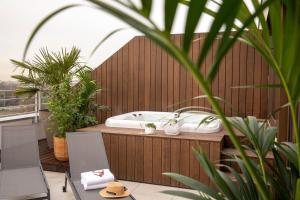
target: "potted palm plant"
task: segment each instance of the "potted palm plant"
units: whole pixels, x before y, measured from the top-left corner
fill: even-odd
[[[40,50],[40,54],[35,56],[35,58],[32,62],[26,61],[22,62],[14,60],[11,61],[18,67],[23,69],[21,75],[15,75],[12,77],[16,79],[22,84],[15,92],[19,95],[25,95],[30,96],[34,95],[38,92],[43,92],[47,97],[47,110],[49,110],[46,118],[50,120],[49,126],[45,127],[48,144],[50,148],[54,147],[54,151],[55,157],[59,160],[64,161],[68,160],[67,147],[65,137],[65,133],[69,131],[76,131],[76,129],[96,124],[97,122],[94,116],[96,110],[106,108],[106,107],[94,103],[93,98],[99,89],[95,82],[90,77],[90,69],[79,62],[79,58],[80,50],[76,48],[72,48],[69,52],[65,49],[63,49],[59,52],[55,52],[49,53],[47,49],[45,48]],[[78,83],[74,85],[72,84],[75,79],[77,79]],[[46,113],[43,109],[43,113],[41,116]]]
[[[49,52],[47,48],[43,48],[38,52],[40,53],[35,55],[33,61],[24,61],[10,60],[14,65],[21,70],[21,74],[11,76],[15,79],[21,84],[16,90],[16,94],[30,97],[38,93],[42,93],[44,97],[48,97],[55,90],[57,85],[61,84],[66,78],[68,76],[73,76],[81,70],[87,67],[80,64],[79,59],[80,50],[74,47],[69,51],[65,49],[61,49],[60,52]],[[53,130],[52,126],[55,126],[55,124],[49,120],[50,113],[47,107],[47,99],[39,111],[39,118],[43,125],[46,135],[47,141],[49,148],[53,148],[53,135],[54,133],[50,130]]]

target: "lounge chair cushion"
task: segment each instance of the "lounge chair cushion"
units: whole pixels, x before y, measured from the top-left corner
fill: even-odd
[[[92,190],[85,191],[82,185],[81,184],[80,180],[74,180],[76,181],[72,181],[76,190],[78,193],[81,199],[96,200],[106,200],[106,199],[101,197],[99,194],[100,189]],[[132,200],[132,198],[130,197],[127,197],[123,198],[118,198],[118,200]]]
[[[0,199],[8,199],[14,197],[22,199],[27,199],[28,196],[34,195],[34,197],[40,196],[38,195],[41,194],[45,194],[42,196],[46,196],[47,190],[41,170],[39,167],[31,167],[29,168],[0,170]]]

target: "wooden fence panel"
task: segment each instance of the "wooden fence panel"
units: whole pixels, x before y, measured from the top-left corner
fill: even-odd
[[[188,106],[196,106],[212,108],[206,100],[200,99],[195,100],[178,104],[193,97],[203,94],[187,70],[178,63],[169,55],[152,41],[142,35],[134,38],[94,71],[91,76],[96,80],[97,84],[102,86],[103,90],[102,94],[97,96],[97,103],[106,105],[110,107],[110,111],[98,112],[96,116],[99,122],[103,123],[107,117],[123,113],[141,110],[162,111],[173,111],[181,107]],[[228,107],[224,103],[220,103],[227,116],[237,115],[237,112],[241,114],[253,115],[260,118],[266,117],[271,106],[268,97],[269,92],[265,89],[233,89],[232,86],[260,84],[265,84],[269,82],[269,72],[268,67],[259,54],[253,48],[239,42],[238,41],[225,57],[221,64],[219,72],[212,84],[212,90],[215,95],[225,99],[233,108]],[[195,34],[196,39],[193,43],[189,55],[196,62],[206,34]],[[218,38],[209,53],[203,65],[200,70],[205,74],[207,74],[215,56],[219,40]],[[172,35],[172,38],[178,46],[181,45],[183,34]]]

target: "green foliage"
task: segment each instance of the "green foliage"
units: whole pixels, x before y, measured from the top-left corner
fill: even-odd
[[[96,82],[93,80],[91,80],[90,75],[91,71],[87,70],[89,71],[80,71],[77,75],[79,79],[79,81],[76,87],[74,92],[76,95],[75,100],[77,103],[76,111],[73,117],[73,124],[76,129],[77,129],[97,124],[96,118],[94,117],[97,110],[102,109],[107,109],[107,106],[102,106],[97,104],[94,100],[96,93],[100,91],[100,90],[97,86]]]
[[[94,116],[96,111],[99,109],[104,109],[107,107],[98,105],[94,101],[95,94],[100,91],[95,82],[90,77],[91,70],[79,61],[80,50],[74,47],[69,51],[62,49],[58,52],[50,52],[45,48],[41,49],[31,62],[29,61],[22,61],[11,60],[17,67],[22,69],[22,74],[11,76],[22,84],[20,88],[17,88],[16,93],[19,95],[24,95],[31,96],[40,91],[47,95],[48,99],[48,107],[51,113],[51,118],[56,126],[57,137],[65,137],[65,132],[70,131],[75,131],[80,128],[96,124],[97,122]],[[76,78],[80,81],[73,87],[72,82]]]
[[[88,67],[82,66],[79,61],[80,50],[74,47],[68,52],[66,49],[61,49],[59,53],[53,52],[49,52],[47,48],[40,49],[39,54],[35,55],[32,61],[22,61],[10,60],[17,68],[21,69],[22,73],[19,75],[13,75],[12,77],[21,83],[21,87],[17,89],[16,94],[19,95],[26,95],[33,96],[36,92],[41,91],[45,93],[49,92],[53,86],[58,85],[64,81],[68,76],[75,76],[76,73]]]
[[[96,110],[98,109],[98,105],[94,103],[94,96],[98,90],[96,83],[89,77],[90,71],[79,71],[78,74],[79,81],[77,85],[72,87],[72,82],[71,77],[67,77],[64,82],[60,84],[53,87],[49,96],[49,102],[48,106],[51,113],[51,116],[58,128],[57,137],[65,137],[65,133],[69,131],[76,131],[77,129],[97,124],[96,119],[94,115]]]
[[[72,91],[71,83],[71,79],[72,78],[68,77],[64,80],[64,82],[60,84],[55,86],[49,96],[48,107],[51,113],[51,120],[53,120],[57,126],[57,132],[56,136],[59,137],[65,137],[65,133],[68,131],[74,131],[76,130],[74,126],[73,125],[73,117],[75,114],[77,110],[77,103],[74,99],[76,98],[75,94]]]
[[[166,174],[201,192],[197,195],[180,191],[166,192],[191,199],[243,199],[272,199],[272,192],[279,199],[300,199],[300,180],[299,176],[300,162],[300,135],[297,120],[296,110],[300,97],[300,61],[298,57],[300,46],[300,1],[292,0],[250,0],[255,11],[251,11],[243,0],[201,0],[197,1],[189,0],[180,0],[188,8],[188,15],[185,26],[184,43],[183,47],[177,46],[172,40],[170,34],[174,21],[179,1],[165,0],[164,27],[160,29],[151,19],[149,14],[153,12],[150,2],[142,1],[142,7],[138,8],[130,1],[115,0],[113,5],[108,1],[86,0],[100,10],[105,10],[143,33],[161,47],[190,72],[201,90],[206,96],[214,111],[222,121],[234,146],[239,151],[240,157],[234,157],[230,160],[237,163],[242,172],[242,176],[233,169],[227,166],[223,166],[236,178],[238,186],[230,180],[228,176],[214,166],[200,149],[196,149],[195,154],[202,167],[216,186],[216,192],[187,177],[171,174]],[[288,143],[273,143],[277,130],[259,123],[252,116],[245,119],[237,118],[226,118],[217,100],[211,92],[211,84],[216,75],[222,60],[228,51],[237,40],[252,46],[260,53],[280,80],[280,84],[286,93],[291,116],[296,144]],[[196,24],[205,13],[213,17],[213,21],[197,57],[196,62],[188,56],[189,47],[194,38],[194,32]],[[222,37],[216,50],[216,55],[207,75],[202,73],[199,69],[217,37]],[[26,46],[26,52],[33,38],[44,24],[57,14],[73,6],[70,5],[53,12],[40,22],[34,30]],[[244,134],[250,145],[244,146],[238,139],[234,131],[234,127]],[[271,165],[266,158],[267,152],[272,152],[275,159],[275,164]],[[251,151],[259,158],[254,161],[247,156],[246,150]],[[267,7],[269,11],[269,23],[262,13]],[[208,2],[218,5],[218,9],[214,10],[210,8]]]
[[[268,152],[272,146],[273,146],[275,141],[275,137],[277,133],[277,128],[275,127],[267,127],[265,123],[258,123],[255,117],[249,116],[245,119],[244,119],[237,117],[231,118],[229,119],[231,123],[240,133],[244,134],[254,147],[254,149],[256,149],[260,152],[256,152],[262,157],[265,157]]]
[[[152,128],[156,129],[156,125],[153,123],[148,123],[147,122],[146,127],[151,128]]]

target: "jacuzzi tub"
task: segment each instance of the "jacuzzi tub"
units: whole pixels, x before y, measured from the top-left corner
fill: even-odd
[[[158,130],[163,130],[166,124],[170,119],[173,119],[179,114],[171,112],[165,112],[143,111],[135,111],[137,112],[132,112],[119,115],[111,117],[106,120],[105,125],[109,127],[129,128],[144,129],[146,123],[154,123]],[[213,133],[218,132],[222,129],[222,125],[219,119],[215,120],[208,124],[204,123],[199,126],[199,124],[204,118],[208,116],[207,114],[193,113],[183,113],[177,118],[181,125],[180,131],[183,132],[207,133]]]

